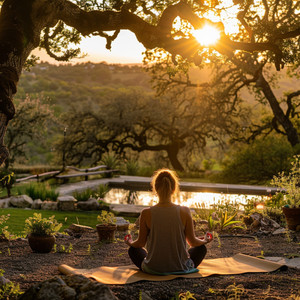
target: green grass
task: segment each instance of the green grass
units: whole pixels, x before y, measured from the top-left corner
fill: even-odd
[[[4,209],[0,209],[0,215],[5,215],[10,214],[10,218],[4,225],[8,225],[8,231],[13,234],[22,235],[25,225],[25,221],[28,217],[32,217],[34,213],[41,213],[43,217],[47,218],[55,214],[55,218],[58,222],[63,224],[62,228],[60,232],[69,227],[73,223],[88,226],[95,228],[97,221],[97,216],[99,215],[100,211],[83,212],[79,211],[74,212],[66,211],[58,211],[36,210],[27,210],[15,208],[8,208]],[[132,224],[135,220],[135,218],[125,217],[126,220],[127,218]]]

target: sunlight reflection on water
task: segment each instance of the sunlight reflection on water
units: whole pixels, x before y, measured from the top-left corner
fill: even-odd
[[[173,202],[176,204],[187,206],[191,208],[196,207],[200,207],[209,208],[211,205],[219,203],[233,203],[246,204],[249,199],[255,198],[258,202],[264,200],[266,196],[245,195],[229,194],[218,193],[198,192],[184,192],[182,190]],[[152,206],[158,203],[158,198],[152,192],[140,191],[132,191],[121,189],[111,189],[105,197],[105,201],[109,203],[116,204],[131,204],[148,206]]]

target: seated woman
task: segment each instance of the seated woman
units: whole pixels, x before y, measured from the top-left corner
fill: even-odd
[[[196,268],[204,258],[207,252],[205,244],[211,241],[207,235],[201,239],[196,237],[194,231],[193,222],[189,208],[172,203],[172,197],[178,190],[178,179],[175,172],[168,169],[160,169],[154,175],[151,183],[154,192],[158,195],[159,201],[157,205],[145,209],[141,212],[139,234],[137,240],[133,241],[130,236],[129,240],[125,240],[126,244],[130,246],[128,253],[134,264],[143,271],[152,274],[164,275],[169,274],[182,274],[196,272]],[[191,247],[187,252],[186,241]],[[144,248],[147,243],[147,252]]]

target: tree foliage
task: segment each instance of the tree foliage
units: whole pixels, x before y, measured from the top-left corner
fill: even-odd
[[[215,63],[231,65],[222,70],[224,79],[230,75],[230,84],[221,91],[223,96],[231,88],[238,91],[242,86],[254,84],[257,89],[263,92],[269,103],[274,115],[274,122],[281,126],[291,144],[295,145],[299,143],[299,138],[293,123],[290,119],[294,102],[284,111],[264,77],[262,69],[268,63],[272,63],[278,71],[285,65],[292,64],[299,61],[299,38],[300,30],[299,1],[295,0],[279,1],[275,0],[255,1],[242,0],[224,1],[146,1],[134,0],[127,2],[120,0],[99,1],[91,0],[54,0],[50,1],[30,0],[17,1],[13,0],[3,0],[0,17],[0,111],[5,117],[0,125],[0,141],[2,140],[8,120],[12,119],[15,113],[12,101],[21,72],[32,50],[38,47],[45,48],[48,54],[58,60],[67,60],[80,54],[79,50],[71,47],[78,45],[82,36],[96,35],[106,38],[108,50],[121,30],[126,29],[132,31],[147,50],[162,49],[168,52],[176,69],[178,64],[193,64],[203,67],[209,60]],[[220,39],[210,47],[200,45],[190,30],[202,28],[206,23],[216,27],[220,32]],[[234,23],[238,28],[237,32],[230,32],[228,27]],[[232,64],[237,70],[237,77],[231,77],[231,69]],[[229,94],[233,104],[238,102],[238,96]],[[0,162],[6,159],[6,151],[1,151]],[[296,99],[297,95],[288,99]],[[179,23],[179,28],[173,25]]]
[[[46,138],[47,131],[51,130],[50,123],[54,122],[55,120],[52,110],[49,105],[39,98],[32,98],[28,96],[24,99],[19,99],[15,101],[17,109],[16,112],[16,116],[9,124],[5,138],[6,144],[10,153],[10,158],[6,160],[5,167],[7,168],[16,161],[24,163],[28,157],[30,143],[38,143],[41,148],[45,148]],[[32,155],[31,151],[30,155]]]

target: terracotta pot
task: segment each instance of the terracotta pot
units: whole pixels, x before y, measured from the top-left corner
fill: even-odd
[[[300,226],[300,208],[294,208],[282,207],[282,209],[286,219],[288,227],[291,230],[296,230],[297,226]]]
[[[42,253],[49,253],[52,249],[55,243],[55,239],[56,240],[54,236],[39,236],[30,234],[28,237],[29,246],[30,246],[33,251],[33,252]]]
[[[115,224],[103,225],[97,224],[96,227],[98,233],[99,241],[106,241],[111,242],[114,240],[115,236],[115,232],[117,227]]]

